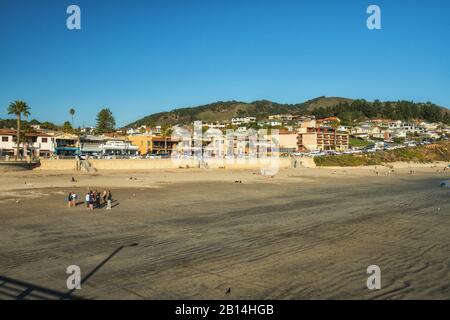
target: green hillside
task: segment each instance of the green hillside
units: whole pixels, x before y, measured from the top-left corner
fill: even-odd
[[[350,103],[354,100],[343,98],[337,98],[319,97],[319,98],[296,104],[282,104],[266,100],[260,100],[248,103],[237,101],[221,101],[196,107],[176,109],[168,112],[163,112],[150,115],[129,124],[124,127],[134,127],[144,125],[186,124],[188,124],[196,120],[201,120],[205,122],[209,122],[229,120],[233,117],[240,116],[254,116],[258,119],[263,119],[272,114],[297,114],[299,115],[308,114],[313,110],[319,107],[326,107],[333,106],[339,103],[348,102]]]
[[[266,100],[260,100],[249,103],[237,101],[221,101],[196,107],[175,109],[171,111],[152,114],[129,124],[124,127],[137,127],[143,125],[153,126],[158,125],[189,124],[196,120],[201,120],[205,122],[209,122],[229,120],[233,117],[248,116],[255,116],[258,120],[267,118],[267,116],[275,114],[310,115],[314,115],[318,117],[337,116],[341,118],[345,124],[350,124],[367,119],[378,118],[401,120],[421,119],[433,122],[442,122],[450,124],[450,117],[449,110],[431,103],[416,103],[409,101],[381,102],[377,100],[370,102],[363,99],[353,99],[337,97],[319,97],[302,103],[292,104],[282,104]]]

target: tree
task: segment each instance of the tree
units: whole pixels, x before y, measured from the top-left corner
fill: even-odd
[[[247,116],[247,111],[242,109],[238,109],[236,113],[236,117],[240,118],[243,117]]]
[[[115,120],[113,115],[111,111],[107,108],[103,108],[97,115],[97,120],[96,118],[97,123],[96,128],[97,133],[100,134],[114,131],[115,124]]]
[[[71,115],[72,121],[71,120],[72,128],[74,123],[73,122],[73,118],[75,114],[75,112],[76,112],[74,108],[70,108],[72,109],[69,109],[69,114]]]
[[[19,155],[20,143],[20,131],[21,117],[22,115],[26,117],[30,116],[30,109],[26,102],[18,100],[17,100],[9,104],[8,110],[8,114],[13,114],[16,116],[17,124],[17,142],[15,159],[17,159],[18,155]]]
[[[69,121],[65,121],[67,122],[64,122],[62,130],[66,133],[73,133],[73,131],[74,131],[72,126],[70,122]]]

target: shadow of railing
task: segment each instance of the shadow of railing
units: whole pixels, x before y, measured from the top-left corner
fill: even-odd
[[[72,295],[77,289],[72,289],[67,292],[62,292],[37,285],[19,280],[14,279],[4,276],[0,276],[0,300],[78,300],[83,300],[84,298]],[[83,284],[96,273],[110,260],[124,248],[138,246],[137,242],[132,244],[124,245],[119,247],[115,250],[98,265],[85,276],[80,282],[81,286]]]
[[[10,278],[5,276],[0,276],[0,300],[56,300],[60,299],[73,300],[82,300],[83,298],[71,295],[67,295],[67,293],[47,288],[27,282],[15,279]]]

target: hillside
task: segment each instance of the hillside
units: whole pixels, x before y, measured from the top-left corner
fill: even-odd
[[[124,127],[137,127],[143,125],[160,125],[189,124],[196,120],[201,120],[205,122],[211,122],[229,120],[233,117],[248,116],[255,116],[258,120],[266,118],[270,115],[278,114],[306,115],[311,114],[319,117],[338,116],[347,123],[373,118],[380,118],[404,120],[421,119],[433,122],[444,122],[450,124],[449,110],[430,103],[416,103],[409,101],[381,102],[377,100],[371,102],[361,99],[356,100],[347,98],[335,97],[319,97],[302,103],[292,104],[282,104],[266,100],[260,100],[249,103],[237,101],[221,101],[196,107],[175,109],[171,111],[152,114],[129,124]]]
[[[266,100],[260,100],[248,103],[237,101],[221,101],[205,105],[195,107],[175,109],[171,111],[158,113],[150,115],[129,124],[124,127],[135,127],[143,125],[187,124],[197,120],[201,120],[205,122],[209,122],[229,120],[233,117],[240,116],[255,116],[259,119],[263,119],[272,114],[307,114],[319,107],[329,107],[345,102],[352,103],[352,99],[333,97],[320,97],[302,103],[294,104],[282,104]]]
[[[397,162],[429,163],[435,161],[444,161],[448,162],[450,159],[450,143],[447,141],[442,141],[431,147],[429,146],[424,146],[376,152],[376,153],[327,156],[314,157],[314,160],[317,166],[338,166],[342,167],[355,166],[380,165],[388,163]]]

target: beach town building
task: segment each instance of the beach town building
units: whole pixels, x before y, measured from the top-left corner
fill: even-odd
[[[197,127],[205,127],[209,129],[224,129],[228,126],[227,125],[225,122],[221,122],[219,121],[206,123],[201,121],[202,120],[197,120],[192,123],[194,128]]]
[[[48,157],[52,155],[54,151],[54,139],[52,134],[35,131],[27,132],[23,135],[19,150],[19,156],[27,156],[27,155],[35,157]],[[16,136],[16,131],[7,129],[0,129],[0,156],[15,156],[17,151]]]
[[[394,121],[389,123],[389,129],[394,130],[398,130],[398,129],[406,131],[408,133],[416,134],[426,133],[426,129],[422,126],[414,124],[416,123],[405,122],[398,120],[399,121]]]
[[[95,128],[93,127],[82,127],[81,129],[80,127],[80,132],[84,134],[93,134],[95,132]]]
[[[210,129],[225,129],[227,125],[224,123],[222,123],[218,121],[216,122],[206,123],[203,125]]]
[[[137,154],[138,150],[138,146],[133,146],[131,142],[128,138],[124,137],[112,137],[104,135],[101,136],[89,135],[79,137],[81,154],[86,155],[96,156],[119,155],[133,155]]]
[[[349,126],[340,125],[337,129],[337,131],[341,132],[345,132],[349,133],[351,129]]]
[[[0,156],[14,156],[16,151],[16,142],[15,144],[16,131],[14,130],[4,129],[0,129]]]
[[[33,157],[49,157],[53,154],[54,150],[54,141],[53,134],[48,133],[36,132],[28,132],[24,134],[25,138],[25,149],[24,153]]]
[[[126,134],[129,135],[135,135],[145,133],[142,131],[146,131],[146,126],[140,126],[142,127],[134,128],[129,128],[126,130]]]
[[[301,116],[297,122],[298,129],[299,128],[314,128],[318,125],[314,116]]]
[[[433,131],[428,131],[426,132],[421,135],[423,138],[430,139],[438,139],[442,136],[439,132]]]
[[[136,155],[138,152],[138,147],[133,145],[129,139],[125,137],[109,137],[105,136],[103,139],[101,154],[104,155]]]
[[[325,118],[319,119],[316,120],[317,126],[328,126],[333,124],[334,123],[339,123],[342,121],[337,117],[329,117]]]
[[[255,123],[256,121],[256,117],[236,117],[231,119],[231,124],[234,125],[238,126],[246,124]]]
[[[270,115],[268,116],[268,120],[278,120],[284,122],[292,121],[294,118],[294,116],[290,114],[280,114],[276,115]]]
[[[424,122],[420,122],[419,125],[427,131],[435,131],[442,127],[442,125],[438,123],[432,123]]]
[[[262,120],[264,121],[260,121],[259,120],[258,125],[261,126],[278,127],[283,125],[283,123],[279,120]]]
[[[306,132],[300,132],[297,139],[298,149],[303,151],[310,150],[333,150],[344,151],[348,150],[349,144],[349,135],[346,133],[340,133],[330,128],[307,128]]]
[[[75,156],[80,153],[79,138],[78,136],[73,134],[63,133],[59,132],[54,134],[54,154],[58,156]]]
[[[88,155],[95,155],[99,156],[102,155],[102,151],[103,137],[101,136],[90,135],[80,136],[80,142],[81,154]]]
[[[189,157],[196,155],[205,159],[212,158],[230,158],[259,157],[263,154],[270,154],[275,148],[275,141],[271,141],[273,137],[269,135],[260,134],[255,130],[249,129],[246,131],[238,131],[228,132],[225,136],[220,132],[211,135],[194,136],[190,139],[178,142],[174,147],[174,151],[177,155]]]
[[[288,154],[292,153],[297,152],[299,147],[298,144],[298,133],[280,132],[276,137],[278,146],[279,153],[283,153]],[[266,139],[270,140],[271,138],[276,136],[269,136],[271,135],[267,136],[266,135]]]
[[[142,134],[140,135],[136,135],[128,136],[129,141],[131,142],[133,146],[137,148],[138,152],[142,155],[147,154],[171,154],[173,151],[176,145],[179,141],[178,139],[172,139],[172,137],[169,137],[153,135]]]

